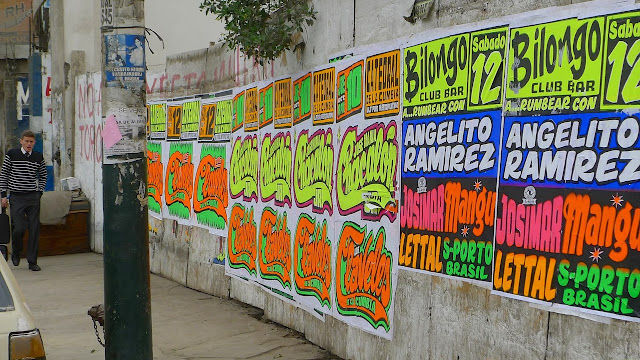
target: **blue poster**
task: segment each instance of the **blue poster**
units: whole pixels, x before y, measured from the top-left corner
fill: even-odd
[[[503,293],[607,314],[626,319],[638,317],[640,273],[640,203],[637,196],[640,185],[640,119],[629,111],[537,116],[505,117],[501,147],[501,155],[499,187],[500,192],[496,205],[494,276],[494,290]]]
[[[106,80],[107,86],[117,86],[121,84],[128,88],[141,87],[144,85],[145,77],[145,66],[144,39],[144,35],[130,35],[121,34],[117,35],[105,35],[106,59]]]
[[[636,115],[629,115],[619,112],[592,114],[574,114],[547,116],[519,117],[506,117],[502,145],[501,174],[500,185],[522,187],[531,185],[549,188],[582,188],[602,190],[637,191],[640,187],[640,121]]]
[[[502,119],[500,109],[462,114],[452,114],[403,121],[402,152],[402,209],[400,221],[401,231],[399,265],[407,269],[441,274],[471,281],[491,282],[496,194],[496,184],[498,172],[499,146]]]
[[[499,144],[501,116],[500,110],[458,115],[449,115],[423,119],[403,121],[402,178],[411,178],[427,177],[436,178],[473,178],[480,177],[495,178],[497,174],[497,166],[498,150],[495,144]]]

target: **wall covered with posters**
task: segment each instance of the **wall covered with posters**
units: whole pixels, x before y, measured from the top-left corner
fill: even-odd
[[[348,58],[308,68],[296,66],[278,68],[280,75],[209,92],[153,99],[148,105],[149,212],[156,243],[165,241],[163,259],[152,256],[152,269],[187,284],[196,276],[228,289],[226,294],[264,309],[267,317],[300,331],[312,341],[346,358],[378,358],[382,352],[391,358],[632,358],[640,356],[640,198],[638,194],[640,183],[640,7],[624,0],[614,7],[606,2],[541,10],[463,26],[440,29],[372,46],[355,48]],[[175,262],[187,248],[186,262],[207,263],[209,276],[185,269]],[[208,238],[216,245],[201,253]]]

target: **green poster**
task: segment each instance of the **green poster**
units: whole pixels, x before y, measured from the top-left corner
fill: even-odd
[[[292,155],[291,132],[279,132],[273,135],[266,133],[262,139],[259,176],[260,182],[260,194],[263,202],[274,200],[276,206],[284,206],[285,204],[291,207],[292,199],[291,187],[292,165]]]
[[[147,169],[148,179],[148,203],[149,211],[161,215],[162,213],[162,197],[164,181],[163,180],[162,148],[160,143],[147,142],[147,159],[148,165]]]
[[[570,19],[520,28],[510,29],[511,42],[508,59],[507,86],[505,110],[506,114],[525,115],[573,113],[598,111],[599,105],[604,27],[604,16],[587,19]]]
[[[258,147],[258,142],[257,135],[250,135],[243,138],[237,137],[233,144],[230,162],[230,194],[233,200],[242,196],[245,201],[258,200],[258,168],[259,164]]]
[[[500,27],[471,33],[470,72],[468,90],[468,109],[472,111],[481,110],[502,109],[504,70],[507,46],[508,27]]]
[[[222,145],[208,145],[202,145],[200,160],[195,177],[194,202],[194,211],[197,223],[212,229],[221,231],[226,229],[227,223],[228,191],[228,172],[225,166],[226,162],[227,152],[226,146]]]
[[[165,201],[169,210],[169,214],[181,220],[189,220],[191,213],[191,207],[193,192],[193,184],[194,166],[192,162],[193,150],[193,143],[189,142],[183,143],[171,143],[170,148],[170,157],[167,166],[165,185]]]
[[[601,109],[613,110],[629,108],[640,109],[640,60],[640,16],[640,12],[636,11],[608,16],[606,29],[604,54]]]
[[[436,115],[453,114],[463,112],[468,108],[466,103],[469,69],[469,33],[455,35],[409,47],[404,50],[404,87],[403,91],[404,119],[410,119]]]

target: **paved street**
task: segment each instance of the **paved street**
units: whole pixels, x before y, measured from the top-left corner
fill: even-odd
[[[261,311],[232,300],[225,300],[189,289],[163,278],[151,275],[153,339],[153,352],[156,359],[333,359],[328,352],[308,342],[298,333],[272,323],[260,321]],[[103,279],[102,256],[94,253],[38,258],[43,271],[39,272],[28,271],[24,258],[19,268],[11,267],[42,333],[48,360],[81,360],[104,359],[104,349],[97,343],[91,319],[86,312],[93,305],[103,303]]]

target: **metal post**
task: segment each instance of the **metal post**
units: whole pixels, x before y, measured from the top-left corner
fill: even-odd
[[[144,0],[101,0],[102,34],[102,87],[103,145],[104,251],[105,336],[106,343],[105,359],[152,359],[148,226],[147,202],[146,117],[145,104],[146,100],[145,75],[144,52]]]

